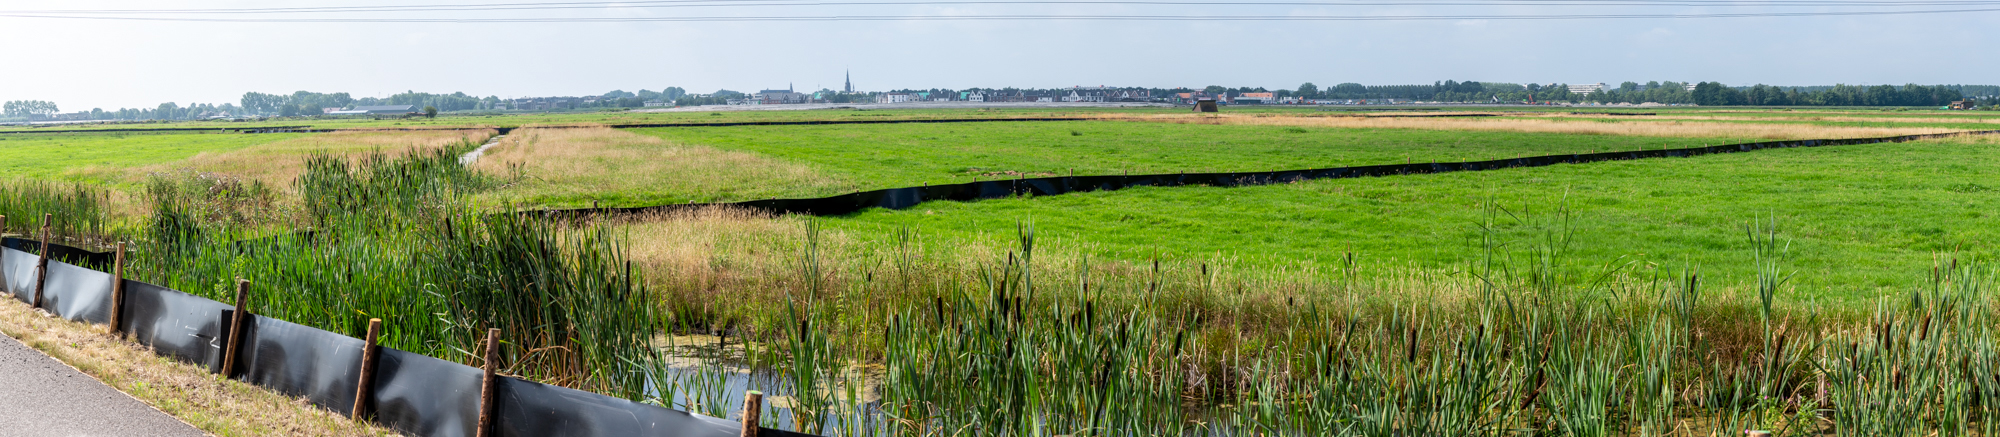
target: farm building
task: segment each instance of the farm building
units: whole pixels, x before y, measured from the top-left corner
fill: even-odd
[[[397,115],[408,114],[416,112],[414,105],[385,105],[381,106],[356,106],[345,110],[331,111],[325,112],[328,115]]]

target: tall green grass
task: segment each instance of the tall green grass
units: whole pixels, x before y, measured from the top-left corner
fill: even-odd
[[[76,242],[101,242],[108,238],[116,226],[110,212],[110,194],[107,190],[79,183],[65,183],[34,180],[0,180],[0,216],[8,217],[0,228],[0,234],[20,234],[29,238],[39,238],[41,223],[45,214],[51,215],[51,236],[61,241]]]
[[[646,397],[657,360],[650,345],[655,328],[652,299],[623,259],[618,240],[598,228],[574,228],[515,214],[488,214],[472,209],[464,196],[488,183],[456,163],[462,147],[391,158],[380,154],[354,161],[328,156],[310,158],[307,172],[299,179],[300,205],[291,220],[305,227],[272,235],[270,224],[225,219],[203,208],[216,204],[214,190],[175,181],[156,181],[150,186],[155,209],[145,257],[137,257],[134,270],[140,278],[215,299],[227,297],[232,279],[243,278],[253,282],[253,309],[260,314],[360,337],[371,317],[385,320],[384,345],[478,365],[482,338],[489,327],[502,330],[505,374],[638,399]]]
[[[935,299],[892,303],[879,341],[848,341],[840,324],[843,294],[816,284],[789,306],[784,327],[752,336],[769,342],[758,361],[772,363],[793,422],[778,424],[833,435],[1304,435],[1385,436],[1435,435],[1722,436],[1767,429],[1778,435],[1986,435],[1999,426],[1991,400],[2000,382],[2000,352],[1992,342],[1992,269],[1943,256],[1924,287],[1884,299],[1873,311],[1794,301],[1782,235],[1770,224],[1745,228],[1758,277],[1750,288],[1712,291],[1695,268],[1612,275],[1617,265],[1578,269],[1565,254],[1560,228],[1537,242],[1501,248],[1475,273],[1484,284],[1441,299],[1362,301],[1307,295],[1284,302],[1278,330],[1238,316],[1205,321],[1204,314],[1147,293],[1161,284],[1089,277],[1063,289],[1039,284],[1032,230],[1023,230],[1018,250],[984,264],[970,282],[943,282]],[[870,371],[878,402],[842,396],[839,376],[861,364]],[[917,268],[892,261],[865,275],[867,281],[897,282],[894,270]],[[813,270],[815,241],[806,242],[801,270]]]

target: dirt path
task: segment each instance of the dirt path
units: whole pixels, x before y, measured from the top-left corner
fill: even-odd
[[[8,336],[0,335],[0,434],[11,436],[203,436],[207,434],[106,385]]]

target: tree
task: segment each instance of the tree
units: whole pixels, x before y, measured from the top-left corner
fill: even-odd
[[[438,111],[436,107],[432,106],[426,106],[423,108],[423,112],[427,118],[435,118]]]
[[[50,117],[60,112],[57,106],[54,102],[28,100],[30,101],[9,101],[4,103],[4,110],[0,112],[11,118],[26,118],[30,119]]]
[[[1297,95],[1304,98],[1314,98],[1318,96],[1319,90],[1317,86],[1310,82],[1306,82],[1299,86],[1296,92]]]

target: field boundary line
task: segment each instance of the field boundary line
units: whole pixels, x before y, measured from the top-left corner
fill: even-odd
[[[1966,135],[2000,134],[2000,129],[1869,138],[1786,140],[1685,148],[1536,156],[1495,160],[1396,164],[1253,172],[1193,173],[1098,176],[1066,176],[1010,179],[870,190],[816,198],[768,199],[733,202],[694,203],[618,208],[613,207],[527,210],[513,212],[555,218],[576,218],[664,213],[715,207],[737,207],[774,213],[831,216],[846,215],[872,208],[906,209],[928,201],[969,201],[1024,196],[1048,196],[1091,191],[1109,191],[1135,187],[1196,185],[1226,187],[1278,184],[1309,180],[1393,176],[1541,167],[1555,165],[1747,152],[1769,149],[1892,143]]]

